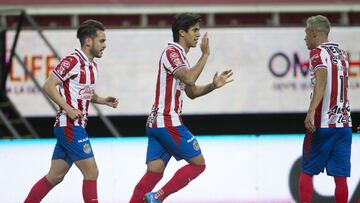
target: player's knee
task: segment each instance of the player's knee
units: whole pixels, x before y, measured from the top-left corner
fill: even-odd
[[[57,176],[55,180],[56,180],[57,184],[63,181],[64,179],[64,175],[61,175]]]
[[[90,179],[97,179],[99,175],[99,171],[97,167],[93,168],[92,168],[89,175],[90,175]]]
[[[199,165],[195,165],[195,167],[199,174],[203,172],[204,172],[205,168],[206,170],[206,165],[205,164],[201,164]]]
[[[90,180],[95,180],[97,179],[99,175],[99,171],[97,167],[93,167],[89,169],[83,172],[85,173],[83,174],[85,179]]]
[[[59,174],[53,175],[55,174],[51,175],[53,174],[49,174],[46,176],[48,180],[52,185],[56,185],[62,182],[65,176],[65,174]]]
[[[165,169],[165,166],[161,165],[152,165],[148,166],[148,171],[159,173],[163,173]]]
[[[165,164],[162,160],[158,159],[158,160],[148,162],[147,165],[147,170],[150,171],[158,173],[163,173],[165,169]]]
[[[196,165],[205,165],[205,159],[203,155],[201,154],[197,156],[193,158],[192,158],[189,160],[187,160],[188,163]]]

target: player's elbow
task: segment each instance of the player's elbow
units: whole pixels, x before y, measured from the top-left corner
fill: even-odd
[[[196,96],[192,94],[189,94],[187,95],[189,99],[190,98],[192,100],[193,100],[198,97],[196,97]]]
[[[190,78],[187,78],[182,81],[182,82],[186,84],[188,86],[194,86],[195,84],[195,80]]]
[[[194,86],[196,81],[196,79],[192,73],[192,72],[188,70],[184,70],[182,69],[180,70],[175,73],[175,77],[188,86]]]
[[[48,82],[45,82],[42,87],[42,89],[44,92],[48,92],[49,87],[47,86],[49,86]]]
[[[193,100],[198,97],[194,94],[194,93],[189,87],[187,90],[186,88],[186,92],[185,90],[187,97],[188,95],[188,99],[189,97],[192,101]]]

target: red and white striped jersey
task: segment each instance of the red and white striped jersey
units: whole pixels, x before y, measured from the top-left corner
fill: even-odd
[[[98,77],[97,64],[94,62],[90,62],[84,53],[79,49],[75,49],[74,53],[63,58],[58,65],[54,68],[53,73],[62,83],[59,87],[60,94],[64,99],[70,106],[83,112],[85,117],[74,120],[68,117],[66,111],[60,107],[56,117],[56,121],[54,125],[58,127],[71,126],[81,126],[85,128],[87,121],[88,110],[91,99],[95,91],[95,85]]]
[[[182,125],[182,121],[180,117],[183,102],[182,98],[184,93],[185,85],[179,79],[175,78],[175,72],[181,68],[189,68],[190,66],[185,53],[184,49],[178,44],[173,42],[169,42],[167,48],[163,52],[160,58],[159,63],[158,73],[156,86],[155,99],[152,109],[147,121],[147,126],[152,128],[169,127],[177,126]]]
[[[340,49],[337,43],[328,42],[320,45],[316,48],[310,51],[310,60],[309,64],[311,76],[312,85],[314,88],[315,80],[315,71],[322,68],[327,70],[327,80],[324,95],[322,100],[316,109],[314,121],[315,127],[320,128],[327,128],[348,127],[352,127],[348,94],[348,79],[349,63],[347,54],[344,50]]]

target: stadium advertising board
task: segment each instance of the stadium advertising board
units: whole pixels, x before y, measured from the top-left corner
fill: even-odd
[[[216,28],[200,30],[202,33],[209,32],[211,54],[203,73],[198,80],[197,84],[205,84],[211,81],[215,72],[227,69],[233,69],[235,82],[210,94],[190,102],[184,102],[183,114],[218,114],[265,113],[282,113],[303,112],[307,110],[310,98],[310,83],[308,67],[308,52],[304,40],[305,33],[303,28]],[[160,54],[172,37],[170,29],[119,29],[107,31],[107,47],[102,58],[97,60],[99,65],[99,80],[96,91],[101,94],[118,96],[120,100],[120,108],[115,110],[100,106],[106,115],[143,115],[148,113],[154,100],[156,77]],[[54,115],[53,111],[20,66],[15,60],[7,82],[7,91],[20,110],[26,116],[45,116]],[[58,61],[35,31],[23,31],[20,35],[18,46],[16,50],[20,57],[38,80],[42,84]],[[349,95],[352,111],[360,111],[360,102],[352,102],[360,99],[360,48],[356,42],[360,41],[360,28],[352,27],[350,28],[334,28],[329,37],[337,42],[349,52],[351,60],[349,87]],[[74,30],[54,30],[43,32],[56,50],[63,56],[73,51],[79,44]],[[194,64],[201,53],[199,47],[189,53],[190,64]],[[9,32],[7,38],[7,47],[11,47],[14,32]],[[90,109],[90,114],[95,112]]]

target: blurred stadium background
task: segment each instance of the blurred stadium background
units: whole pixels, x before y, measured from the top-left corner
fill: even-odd
[[[76,27],[82,22],[90,18],[103,22],[107,28],[107,46],[103,58],[99,59],[100,75],[97,91],[100,95],[113,95],[120,98],[120,106],[115,110],[92,105],[87,130],[92,140],[100,169],[99,195],[102,202],[125,202],[129,199],[132,189],[145,169],[144,163],[146,146],[145,122],[154,98],[154,94],[157,64],[161,51],[171,39],[171,21],[174,14],[182,12],[193,12],[201,14],[203,18],[202,32],[209,32],[212,54],[200,79],[199,84],[209,82],[215,72],[227,68],[233,68],[235,82],[202,98],[184,102],[184,122],[195,135],[200,135],[199,139],[209,166],[206,173],[186,189],[170,198],[169,202],[297,202],[296,186],[302,142],[303,122],[309,102],[310,91],[307,64],[308,53],[304,41],[304,28],[306,17],[321,14],[329,18],[333,27],[330,38],[348,50],[351,57],[349,91],[354,131],[360,119],[360,0],[200,0],[196,1],[142,0],[65,0],[61,1],[49,0],[0,0],[0,89],[0,160],[3,164],[0,170],[0,190],[5,192],[0,197],[0,202],[21,202],[32,184],[47,171],[50,157],[55,141],[51,135],[55,112],[54,105],[44,96],[39,88],[60,58],[79,46],[76,36]],[[73,169],[59,188],[51,192],[44,202],[81,202],[81,175]],[[352,164],[352,176],[349,180],[350,202],[357,202],[360,198],[360,136],[354,133]],[[322,175],[315,183],[315,202],[332,202],[333,181]],[[193,65],[200,53],[197,47],[189,56]],[[171,162],[167,174],[171,175],[179,163]],[[21,178],[11,181],[15,174]]]

